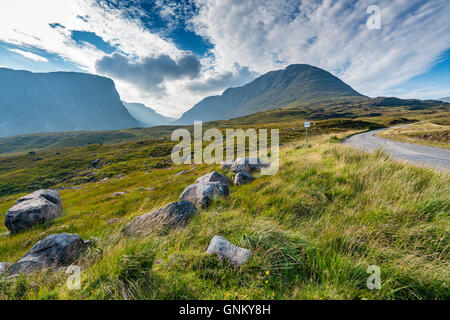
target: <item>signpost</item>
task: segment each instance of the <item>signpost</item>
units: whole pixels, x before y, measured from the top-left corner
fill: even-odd
[[[304,127],[306,128],[306,146],[308,143],[308,128],[310,128],[310,122],[308,121],[304,123]]]

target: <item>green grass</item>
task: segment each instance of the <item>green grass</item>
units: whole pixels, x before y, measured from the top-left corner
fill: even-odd
[[[437,147],[450,149],[450,125],[437,124],[432,122],[424,122],[413,123],[405,127],[395,127],[380,133],[378,135],[387,139],[410,143],[426,145]]]
[[[373,100],[366,98],[340,98],[327,101],[315,102],[298,104],[294,102],[285,108],[263,111],[230,120],[212,121],[204,124],[204,128],[218,128],[250,126],[265,126],[269,125],[284,126],[289,123],[298,124],[303,121],[307,120],[320,122],[321,120],[334,119],[346,119],[361,120],[388,126],[393,124],[396,120],[404,118],[408,120],[430,120],[438,124],[444,124],[448,125],[450,108],[450,104],[436,105],[432,103],[418,107],[413,105],[401,106],[373,106]],[[172,131],[178,127],[186,128],[192,131],[192,126],[160,126],[148,128],[134,128],[122,130],[79,132],[69,132],[30,134],[4,138],[0,138],[0,156],[18,155],[30,152],[52,151],[62,148],[81,147],[90,144],[97,144],[111,145],[134,142],[151,139],[169,138]]]
[[[450,177],[447,173],[396,162],[383,153],[366,154],[339,143],[342,138],[358,129],[327,128],[313,137],[309,149],[301,144],[302,131],[291,135],[290,124],[283,128],[285,145],[282,149],[280,172],[274,176],[260,176],[251,184],[232,188],[230,197],[215,201],[209,209],[200,211],[187,226],[171,230],[155,230],[144,238],[127,238],[121,232],[124,225],[134,217],[177,200],[182,190],[200,176],[217,168],[205,165],[155,168],[150,172],[140,164],[144,158],[134,159],[134,155],[117,162],[117,169],[126,167],[126,177],[82,184],[84,189],[61,191],[64,204],[64,214],[53,222],[15,235],[5,234],[6,228],[0,227],[0,260],[13,262],[22,257],[31,246],[46,235],[62,232],[77,233],[85,239],[92,239],[96,244],[76,262],[83,268],[82,290],[68,290],[65,285],[67,275],[63,272],[49,272],[16,280],[0,280],[0,299],[449,299],[449,247]],[[238,245],[253,250],[254,254],[245,266],[236,268],[205,254],[209,242],[216,233]],[[378,265],[381,269],[381,290],[369,291],[366,286],[368,265]],[[23,192],[7,193],[0,198],[0,218]],[[103,146],[110,159],[125,157],[118,147]],[[130,146],[131,153],[143,153],[150,145]],[[116,191],[129,191],[124,197],[111,196]],[[107,223],[113,217],[121,220],[116,225]],[[176,175],[180,170],[194,169],[185,175]],[[72,155],[88,151],[82,148],[74,150]],[[21,160],[7,171],[15,172]],[[146,191],[145,187],[153,187],[154,191]],[[110,164],[102,169],[111,171]]]

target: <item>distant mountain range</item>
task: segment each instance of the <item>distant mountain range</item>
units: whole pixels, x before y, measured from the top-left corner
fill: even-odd
[[[162,115],[158,113],[154,110],[140,103],[129,103],[122,101],[124,106],[125,106],[130,114],[139,122],[142,127],[149,127],[163,125],[167,125],[176,120],[176,118],[167,117]]]
[[[50,132],[121,129],[140,126],[138,121],[134,119],[123,105],[114,83],[111,79],[88,74],[68,72],[36,73],[0,68],[0,136],[10,136],[29,133]]]
[[[331,99],[357,97],[362,98],[363,96],[341,80],[325,70],[305,64],[293,64],[282,70],[268,72],[248,84],[241,87],[227,89],[221,96],[212,96],[205,98],[184,114],[176,123],[189,124],[196,120],[205,121],[234,118],[266,110],[289,107],[297,107],[306,104]]]
[[[326,112],[327,106],[337,105],[357,108],[363,104],[370,107],[408,106],[413,109],[430,107],[443,103],[438,101],[406,100],[393,97],[380,97],[372,99],[362,95],[339,79],[323,69],[303,64],[294,64],[283,70],[269,72],[242,87],[226,89],[222,95],[207,97],[198,103],[178,120],[164,116],[140,103],[129,103],[121,101],[113,81],[108,78],[87,74],[70,72],[36,73],[0,68],[0,137],[49,132],[114,130],[137,127],[148,127],[166,125],[192,124],[195,120],[210,121],[237,118],[263,111],[288,108],[303,108],[310,109],[310,117],[323,118],[322,114],[326,113],[328,117],[341,117],[346,116],[335,109],[332,113]],[[445,101],[450,98],[439,99]]]
[[[438,99],[437,100],[445,102],[450,103],[450,95],[449,97],[445,97]]]

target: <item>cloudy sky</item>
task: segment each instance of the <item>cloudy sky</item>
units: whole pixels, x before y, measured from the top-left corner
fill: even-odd
[[[370,96],[393,95],[408,98],[437,98],[450,95],[450,0],[396,0],[346,1],[322,0],[178,0],[0,0],[0,66],[37,72],[62,71],[76,71],[93,73],[110,77],[114,80],[122,99],[129,102],[141,102],[166,115],[178,116],[206,96],[220,93],[229,87],[242,85],[271,70],[280,69],[294,63],[306,63],[326,69],[342,79],[362,93]],[[374,13],[367,13],[368,5],[377,5],[380,9],[381,28],[368,28],[367,21]]]

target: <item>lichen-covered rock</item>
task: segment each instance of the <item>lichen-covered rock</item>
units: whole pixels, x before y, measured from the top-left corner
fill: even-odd
[[[232,183],[230,179],[226,176],[221,174],[216,171],[211,172],[201,177],[196,180],[197,183],[205,183],[216,182],[226,184],[230,184]]]
[[[208,207],[212,201],[219,197],[229,196],[229,189],[227,184],[220,183],[216,182],[206,183],[201,182],[188,186],[183,192],[180,197],[180,200],[189,201],[193,203],[202,208]]]
[[[69,265],[75,261],[83,251],[87,248],[88,244],[80,237],[75,234],[62,233],[51,235],[36,243],[23,258],[13,265],[8,272],[8,276],[17,274],[30,273],[51,268],[56,268]]]
[[[10,268],[13,265],[7,262],[1,262],[0,265],[0,276],[2,276],[7,273]]]
[[[252,254],[252,251],[244,248],[239,247],[233,244],[224,238],[220,236],[216,235],[212,239],[206,252],[208,254],[216,254],[221,259],[225,258],[229,260],[231,264],[238,265],[243,265]]]
[[[61,215],[63,210],[62,205],[62,200],[57,190],[40,190],[18,199],[13,207],[6,212],[5,219],[5,225],[11,232],[16,233],[30,228],[37,224],[41,224],[52,220]]]
[[[177,227],[186,224],[197,211],[196,207],[192,202],[184,201],[170,203],[170,204],[157,210],[151,212],[137,217],[127,224],[123,229],[124,233],[131,236],[144,235],[154,229],[164,227]]]
[[[244,172],[238,172],[235,176],[234,180],[234,184],[237,185],[241,185],[249,183],[253,181],[254,179],[254,178],[250,173]]]
[[[263,168],[268,167],[268,164],[264,163],[263,161],[256,157],[251,157],[247,158],[237,158],[233,163],[231,166],[231,170],[236,173],[241,172],[246,172],[250,173],[260,169]]]

